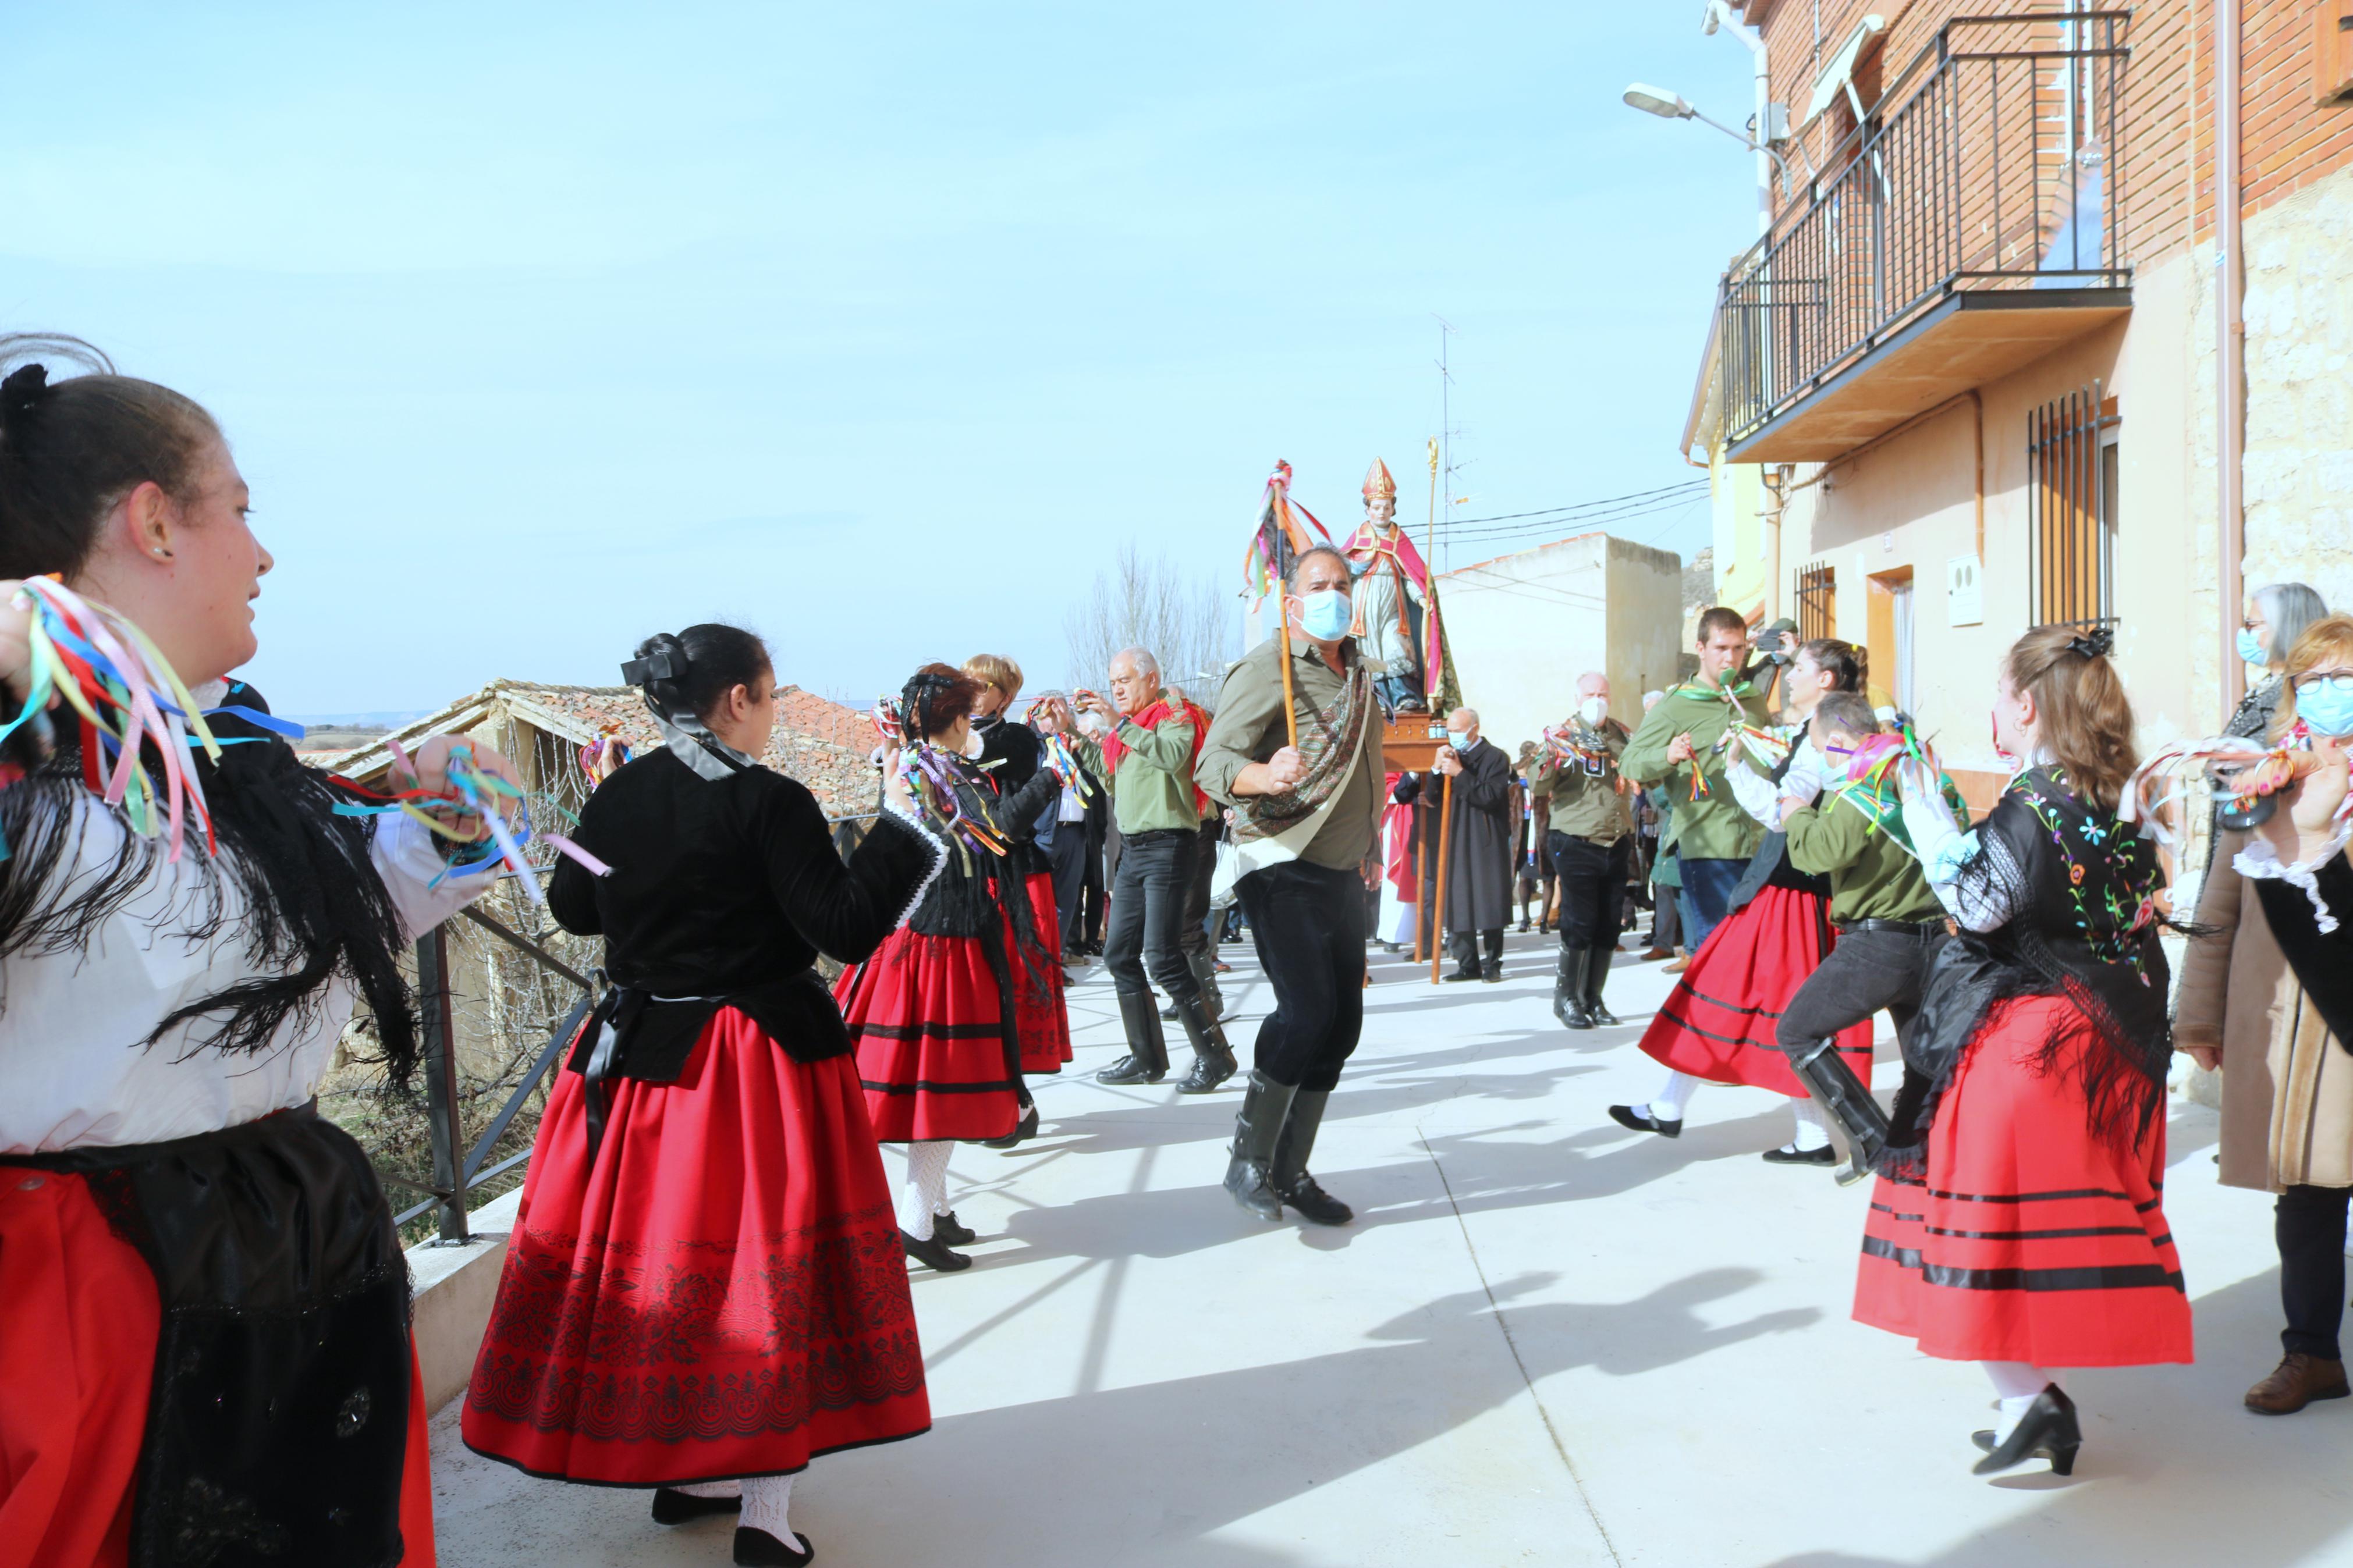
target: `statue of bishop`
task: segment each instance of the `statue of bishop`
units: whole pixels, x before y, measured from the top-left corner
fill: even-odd
[[[1428,712],[1431,690],[1446,689],[1444,642],[1434,609],[1429,567],[1396,520],[1397,485],[1384,461],[1375,458],[1362,488],[1366,519],[1343,547],[1358,575],[1353,593],[1356,616],[1352,630],[1366,655],[1386,664],[1388,672],[1376,683],[1383,705],[1392,712]]]

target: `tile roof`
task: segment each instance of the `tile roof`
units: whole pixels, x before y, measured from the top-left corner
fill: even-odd
[[[364,782],[389,763],[388,740],[411,747],[431,735],[477,728],[504,716],[578,745],[606,732],[617,733],[638,753],[659,747],[661,740],[637,689],[628,687],[580,687],[501,679],[359,750],[317,762]],[[778,721],[760,761],[807,785],[831,816],[853,815],[872,810],[876,791],[871,754],[878,738],[866,714],[792,686],[777,688]]]

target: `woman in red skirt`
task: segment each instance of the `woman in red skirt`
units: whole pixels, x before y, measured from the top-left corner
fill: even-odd
[[[1983,1475],[2047,1454],[2056,1473],[2070,1474],[2084,1438],[2077,1413],[2053,1369],[2190,1362],[2191,1312],[2160,1196],[2165,1165],[2168,965],[2159,943],[2163,875],[2154,845],[2116,813],[2135,762],[2130,703],[2107,656],[2111,634],[2048,626],[2027,633],[2005,658],[1993,710],[1997,745],[2030,763],[1976,831],[1958,831],[1926,766],[1911,761],[1901,773],[1905,823],[1933,884],[1962,931],[1935,961],[1907,1058],[1907,1080],[1864,1234],[1854,1316],[1916,1341],[1925,1354],[1984,1363],[2001,1403],[1999,1425],[1976,1434]]]
[[[247,522],[248,488],[213,416],[170,388],[116,374],[98,352],[71,339],[4,338],[0,361],[70,361],[79,373],[50,382],[45,363],[18,363],[0,383],[0,1568],[114,1568],[139,1563],[429,1565],[435,1560],[426,1415],[409,1335],[409,1289],[392,1213],[366,1152],[314,1106],[321,1081],[357,999],[369,1003],[393,1087],[409,1088],[418,1049],[402,952],[487,885],[451,871],[465,851],[409,815],[347,816],[359,802],[330,776],[302,764],[260,695],[230,674],[257,653],[251,606],[273,562]],[[180,815],[176,829],[90,784],[116,739]],[[110,734],[53,699],[72,689],[96,718],[113,712],[96,669],[109,662],[152,721],[109,720]],[[439,792],[457,743],[438,737],[416,751],[417,787]],[[71,662],[55,680],[30,656],[36,619]],[[221,746],[186,744],[189,697]],[[482,837],[485,826],[438,806],[440,826]],[[504,760],[475,745],[473,765],[512,780]]]
[[[1834,946],[1827,879],[1800,873],[1788,864],[1779,824],[1781,801],[1793,798],[1811,805],[1831,773],[1805,734],[1805,724],[1823,693],[1864,689],[1867,662],[1865,650],[1834,638],[1816,638],[1799,646],[1785,683],[1786,714],[1799,726],[1796,744],[1770,775],[1744,765],[1726,769],[1736,797],[1768,830],[1733,896],[1731,911],[1692,960],[1639,1042],[1642,1050],[1671,1070],[1665,1087],[1648,1105],[1610,1107],[1612,1118],[1630,1128],[1677,1136],[1691,1095],[1701,1081],[1767,1089],[1790,1099],[1795,1126],[1791,1142],[1762,1154],[1767,1163],[1817,1165],[1836,1163],[1825,1121],[1775,1043],[1775,1028],[1786,1005]],[[1864,1084],[1871,1079],[1873,1026],[1866,1020],[1841,1035],[1838,1050]]]
[[[566,860],[549,884],[550,910],[568,931],[604,935],[612,984],[586,1025],[545,1110],[490,1324],[467,1395],[461,1431],[469,1447],[535,1475],[592,1484],[654,1488],[653,1518],[665,1523],[740,1508],[735,1563],[806,1563],[811,1554],[786,1518],[793,1479],[816,1455],[917,1436],[930,1426],[922,1357],[885,1178],[839,1015],[812,963],[819,952],[853,963],[872,952],[913,904],[947,851],[903,814],[885,814],[844,866],[810,792],[753,761],[776,724],[773,668],[760,639],[733,626],[705,625],[648,640],[622,673],[643,689],[668,744],[619,768],[589,799],[576,838],[613,869],[596,879]]]
[[[1012,977],[1022,1072],[1053,1074],[1073,1058],[1060,942],[1060,921],[1053,887],[1051,862],[1038,840],[1039,826],[1052,821],[1062,805],[1059,788],[1035,815],[1017,822],[1001,813],[1001,825],[1012,845],[1009,858],[1026,887],[1031,927],[1052,963],[1017,968]],[[1020,692],[1024,679],[1018,664],[998,655],[979,655],[966,660],[963,673],[981,683],[971,718],[972,733],[980,741],[976,760],[1001,795],[1014,795],[1029,784],[1044,762],[1044,744],[1034,729],[1008,716],[1008,708]],[[1012,1147],[1035,1131],[1035,1121],[1025,1120],[1026,1130],[1008,1140],[989,1140],[992,1146]],[[1018,943],[1008,908],[1006,941]]]
[[[908,1178],[900,1202],[901,1241],[910,1256],[943,1272],[969,1267],[970,1258],[951,1248],[976,1238],[945,1206],[945,1173],[951,1142],[1018,1140],[1034,1131],[1038,1112],[1023,1080],[1018,997],[1054,960],[1039,930],[1014,850],[1015,824],[1032,823],[1044,804],[1058,799],[1062,781],[1044,767],[1008,795],[965,753],[974,746],[970,714],[980,683],[946,664],[919,669],[902,693],[902,717],[919,820],[950,847],[944,865],[905,925],[836,984],[876,1138],[908,1144]]]

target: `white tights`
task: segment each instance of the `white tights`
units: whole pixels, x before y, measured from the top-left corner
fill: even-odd
[[[796,1476],[784,1476],[685,1484],[670,1489],[687,1495],[702,1498],[742,1497],[744,1504],[739,1522],[743,1526],[762,1530],[797,1552],[806,1546],[788,1527],[788,1507]]]
[[[898,1204],[898,1221],[902,1229],[918,1240],[929,1240],[934,1233],[934,1216],[946,1213],[945,1184],[951,1142],[941,1140],[913,1142],[907,1144],[908,1173]]]
[[[1646,1108],[1650,1115],[1661,1121],[1680,1121],[1692,1097],[1702,1080],[1689,1074],[1671,1070],[1667,1082]],[[1819,1105],[1809,1098],[1791,1101],[1795,1130],[1790,1145],[1800,1152],[1822,1148],[1830,1142],[1826,1117]]]

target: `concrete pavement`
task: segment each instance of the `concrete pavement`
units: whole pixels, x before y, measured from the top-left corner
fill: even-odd
[[[1116,1011],[1100,966],[1071,995],[1080,1059],[1039,1089],[1046,1135],[1011,1154],[960,1147],[949,1180],[959,1215],[983,1236],[972,1270],[913,1276],[936,1425],[923,1438],[818,1460],[798,1483],[793,1518],[833,1568],[985,1565],[1697,1564],[1940,1568],[2042,1563],[2353,1563],[2353,1401],[2272,1420],[2242,1412],[2239,1394],[2277,1358],[2277,1296],[2267,1198],[2214,1184],[2212,1112],[2175,1100],[2168,1205],[2197,1309],[2199,1364],[2075,1374],[2088,1442],[2071,1482],[2032,1466],[1990,1481],[1971,1478],[1968,1430],[1989,1422],[1989,1390],[1975,1367],[1937,1363],[1846,1316],[1867,1188],[1839,1190],[1822,1170],[1766,1167],[1756,1154],[1788,1135],[1785,1102],[1758,1091],[1702,1089],[1680,1141],[1623,1131],[1601,1108],[1648,1095],[1662,1075],[1633,1044],[1670,978],[1621,954],[1609,995],[1625,1027],[1571,1035],[1549,1016],[1549,960],[1540,938],[1513,936],[1504,984],[1430,986],[1396,960],[1377,963],[1365,1042],[1332,1104],[1314,1169],[1360,1216],[1345,1230],[1256,1223],[1218,1189],[1239,1088],[1200,1100],[1097,1085],[1082,1076],[1118,1055]],[[723,1564],[727,1526],[655,1527],[642,1494],[536,1482],[464,1451],[451,1406],[434,1423],[442,1564]],[[1227,947],[1240,1048],[1271,1000],[1243,947]]]

